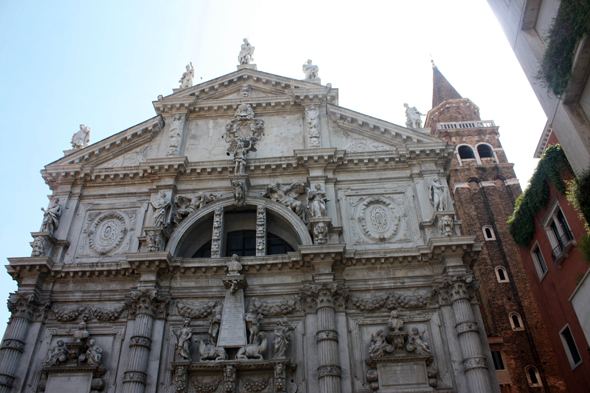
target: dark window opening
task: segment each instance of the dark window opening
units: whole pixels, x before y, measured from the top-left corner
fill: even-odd
[[[458,149],[459,155],[461,159],[475,159],[475,156],[472,148],[468,146],[460,146]]]
[[[485,228],[485,232],[486,236],[487,239],[491,239],[493,238],[493,234],[491,229],[489,228]]]
[[[536,369],[532,367],[528,367],[528,372],[531,384],[534,385],[538,385],[539,383],[539,381],[537,375]]]
[[[267,247],[266,254],[268,255],[285,254],[289,252],[293,252],[294,250],[287,242],[278,236],[268,232],[267,235]]]
[[[570,329],[567,326],[561,333],[566,343],[568,348],[574,365],[578,364],[581,361],[581,357],[579,353],[572,334]]]
[[[493,158],[493,153],[492,148],[488,145],[482,144],[484,145],[480,145],[477,147],[478,153],[480,156],[480,158]]]
[[[491,351],[492,356],[495,369],[496,370],[505,370],[505,367],[502,360],[501,352],[499,351]]]
[[[239,256],[256,256],[256,230],[240,230],[227,233],[226,238],[226,249],[225,256],[231,256],[235,254]]]
[[[517,315],[515,314],[514,313],[511,317],[513,322],[514,328],[520,328],[522,327],[519,319]]]
[[[199,248],[199,250],[191,257],[194,258],[210,258],[211,256],[211,241],[209,241]]]
[[[503,268],[499,268],[498,271],[498,275],[500,279],[500,280],[504,281],[507,280],[506,277],[505,272]]]
[[[541,269],[542,274],[545,274],[547,270],[547,267],[545,263],[541,252],[538,246],[534,249],[533,253],[535,254],[535,255],[539,265],[540,271]]]
[[[573,236],[569,227],[561,210],[562,209],[559,209],[557,215],[557,220],[564,234],[564,236],[563,234],[564,240],[568,241],[573,240]]]

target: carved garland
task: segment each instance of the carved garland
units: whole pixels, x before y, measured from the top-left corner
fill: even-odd
[[[207,318],[214,312],[215,308],[220,302],[219,300],[214,300],[216,301],[212,301],[195,305],[186,304],[181,301],[176,301],[176,305],[179,314],[185,318],[198,319]]]
[[[351,304],[360,311],[376,311],[385,307],[386,309],[391,310],[399,308],[412,309],[426,308],[432,300],[431,293],[423,294],[405,295],[397,293],[387,293],[389,294],[379,295],[368,299],[355,297],[351,299]]]

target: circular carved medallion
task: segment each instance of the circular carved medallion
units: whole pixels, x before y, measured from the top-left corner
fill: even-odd
[[[92,225],[88,233],[89,235],[89,247],[95,252],[102,255],[113,252],[121,243],[127,231],[125,224],[125,218],[120,214],[116,212],[108,212],[98,217]]]
[[[396,212],[396,208],[392,202],[382,197],[370,197],[362,202],[359,207],[358,221],[363,232],[368,237],[375,240],[384,241],[394,237],[397,232],[400,220],[400,216]]]

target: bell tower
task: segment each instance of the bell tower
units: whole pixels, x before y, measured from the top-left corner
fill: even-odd
[[[547,392],[565,392],[565,386],[557,365],[538,306],[533,296],[519,251],[508,231],[507,219],[513,212],[515,200],[522,192],[511,163],[507,159],[501,144],[498,129],[493,120],[481,120],[479,109],[470,99],[462,97],[433,63],[433,105],[426,118],[425,127],[431,127],[431,134],[456,145],[455,152],[447,180],[458,218],[462,223],[462,232],[467,235],[476,235],[476,241],[483,243],[480,257],[474,262],[473,270],[480,283],[477,295],[498,379],[503,392],[529,392],[531,387],[540,387]]]

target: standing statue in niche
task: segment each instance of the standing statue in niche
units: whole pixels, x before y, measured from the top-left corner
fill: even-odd
[[[274,331],[275,335],[275,338],[273,342],[274,346],[274,358],[285,358],[285,352],[291,339],[291,335],[289,331],[289,326],[284,322],[280,320],[276,320],[276,327]]]
[[[429,197],[432,204],[434,208],[434,211],[442,211],[446,210],[446,199],[445,188],[440,182],[438,176],[434,176],[431,184],[429,187]]]
[[[310,188],[307,192],[307,205],[312,218],[320,218],[327,217],[326,202],[331,201],[326,196],[326,192],[321,190],[320,184],[315,184],[315,190]]]
[[[186,66],[186,70],[182,75],[179,81],[180,85],[180,88],[187,88],[193,86],[194,69],[191,61],[190,64]]]
[[[256,48],[249,43],[247,38],[244,38],[238,58],[239,65],[241,65],[252,64],[253,60],[253,56],[255,49]]]
[[[235,148],[233,150],[234,160],[235,166],[234,170],[234,174],[245,174],[245,168],[247,163],[246,154],[250,151],[256,151],[253,142],[246,138],[238,138]]]
[[[404,106],[406,109],[406,126],[409,128],[417,129],[422,128],[421,121],[421,116],[425,116],[423,114],[419,112],[415,106],[414,107],[410,107],[406,102]]]
[[[91,131],[90,127],[80,124],[80,130],[75,133],[72,138],[71,143],[73,149],[80,149],[89,145],[90,139],[90,135]]]
[[[404,323],[399,317],[397,310],[392,310],[389,321],[388,322],[388,327],[390,331],[390,332],[401,331],[402,327],[403,327]]]
[[[174,333],[177,339],[175,347],[175,352],[182,358],[186,360],[190,360],[190,354],[189,349],[191,344],[192,336],[192,329],[189,327],[190,323],[190,318],[186,318],[184,322],[183,327]]]
[[[91,366],[96,366],[100,365],[100,363],[102,356],[102,349],[100,346],[96,345],[96,343],[94,339],[90,339],[88,343],[88,350],[87,348],[86,354],[87,364]]]
[[[410,352],[416,351],[417,354],[424,355],[430,355],[431,353],[429,348],[429,344],[423,341],[423,336],[424,332],[420,333],[418,328],[414,327],[412,330],[412,335],[408,339],[408,343],[406,347],[407,351]]]
[[[302,69],[305,75],[305,79],[308,80],[313,80],[318,78],[319,71],[319,67],[317,65],[313,65],[311,59],[308,59],[306,63],[302,66]]]
[[[44,362],[44,367],[58,366],[62,363],[67,362],[68,358],[68,350],[63,340],[57,340],[56,346],[50,347],[46,358]]]
[[[52,235],[58,227],[61,214],[61,207],[59,203],[60,199],[56,197],[49,205],[47,209],[41,208],[44,213],[43,221],[41,228],[41,232],[48,232]]]
[[[208,331],[210,338],[210,342],[215,345],[216,345],[218,337],[222,316],[223,304],[218,300],[215,305],[214,310],[210,319],[210,326]]]
[[[158,200],[155,202],[150,202],[154,210],[154,226],[165,226],[168,222],[168,213],[172,204],[167,200],[165,191],[160,191]]]

